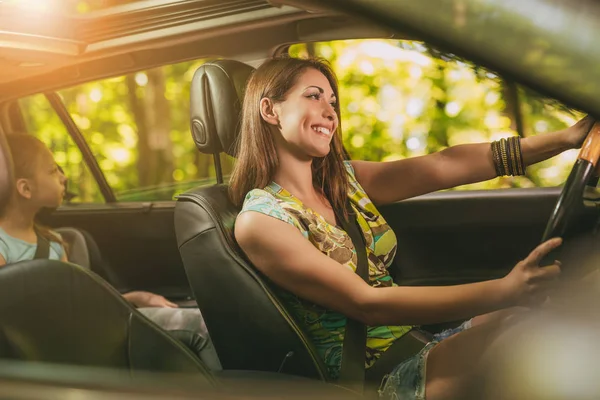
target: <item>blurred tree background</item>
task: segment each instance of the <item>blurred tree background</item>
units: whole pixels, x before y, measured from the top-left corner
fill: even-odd
[[[488,141],[519,134],[526,136],[564,129],[582,116],[570,111],[555,102],[547,101],[487,71],[438,53],[418,42],[394,40],[353,40],[291,46],[290,53],[295,56],[320,56],[330,61],[339,77],[344,143],[353,158],[380,161],[394,160],[431,153],[456,144]],[[193,73],[204,60],[195,60],[89,83],[63,90],[59,94],[92,150],[118,200],[168,200],[178,193],[201,184],[215,183],[213,156],[200,154],[196,149],[189,131],[189,90]],[[76,193],[78,202],[99,202],[104,201],[78,150],[44,96],[40,94],[22,100],[24,115],[30,131],[49,144],[71,181],[70,190]],[[526,177],[504,177],[458,189],[487,189],[560,185],[564,180],[577,155],[577,151],[570,151],[530,168]],[[110,1],[73,2],[78,13],[109,5]],[[224,174],[230,173],[233,161],[223,156]]]
[[[294,45],[289,49],[292,56],[315,56],[327,59],[332,65],[339,78],[344,142],[352,158],[379,161],[394,160],[431,153],[456,144],[491,141],[514,135],[530,136],[563,129],[575,123],[583,114],[572,111],[553,100],[544,98],[503,79],[493,73],[440,53],[419,42],[392,40],[349,40],[323,43]],[[464,186],[457,189],[490,189],[516,187],[555,186],[564,182],[577,156],[577,150],[573,150],[528,168],[526,177],[502,177],[490,181]]]

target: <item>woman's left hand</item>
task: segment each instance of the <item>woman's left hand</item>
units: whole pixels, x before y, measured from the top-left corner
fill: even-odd
[[[580,148],[593,126],[596,121],[594,118],[589,115],[580,120],[574,125],[566,129],[566,134],[568,137],[567,139],[569,143],[571,148]]]

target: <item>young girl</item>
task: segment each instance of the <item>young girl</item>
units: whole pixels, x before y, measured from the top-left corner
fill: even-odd
[[[12,153],[15,175],[15,188],[9,201],[5,207],[0,210],[0,266],[9,263],[33,259],[36,253],[38,240],[38,235],[49,242],[49,259],[67,261],[67,255],[64,245],[60,236],[47,229],[36,224],[35,218],[39,211],[45,208],[56,208],[61,204],[65,191],[66,178],[59,169],[51,153],[44,143],[30,135],[19,134],[7,136],[7,141]]]
[[[441,287],[397,287],[387,270],[395,256],[397,245],[395,234],[375,207],[434,191],[493,178],[501,174],[524,174],[524,166],[544,160],[568,149],[581,146],[594,121],[588,117],[567,130],[522,139],[512,138],[507,142],[483,143],[454,146],[436,154],[389,162],[344,161],[341,137],[339,95],[335,75],[329,66],[317,60],[278,58],[266,61],[250,78],[244,98],[238,158],[231,180],[231,197],[242,209],[235,222],[235,235],[238,243],[255,266],[281,288],[283,297],[298,321],[302,322],[327,367],[331,378],[339,377],[347,316],[368,326],[365,366],[370,369],[395,341],[416,325],[463,319],[543,299],[560,270],[558,263],[538,268],[543,256],[562,242],[558,238],[542,243],[504,278],[470,284]],[[386,397],[408,399],[465,399],[469,380],[477,370],[480,357],[499,332],[503,313],[474,318],[449,335],[437,337],[416,355],[401,363],[391,372],[383,391]],[[352,241],[340,224],[335,211],[342,216],[355,215],[365,240],[369,274],[368,284],[356,274],[357,256]]]

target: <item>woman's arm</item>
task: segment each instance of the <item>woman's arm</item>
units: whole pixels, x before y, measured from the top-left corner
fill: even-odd
[[[433,154],[390,162],[352,161],[357,179],[375,204],[386,204],[447,188],[496,178],[490,143],[479,143],[454,146]],[[580,146],[593,124],[593,119],[586,117],[573,126],[562,131],[528,137],[520,140],[524,164],[530,165],[552,157],[566,150]]]
[[[0,267],[4,266],[5,264],[6,266],[6,261],[4,257],[0,254]]]
[[[522,263],[521,269],[516,268],[506,278],[471,284],[441,287],[401,287],[373,288],[362,280],[357,274],[318,251],[294,226],[260,213],[250,211],[239,215],[235,225],[235,236],[241,247],[256,267],[279,286],[305,299],[329,309],[334,310],[371,326],[388,325],[424,324],[456,320],[490,312],[517,304],[530,296],[543,286],[543,282],[557,273],[557,267],[537,268],[537,258]]]

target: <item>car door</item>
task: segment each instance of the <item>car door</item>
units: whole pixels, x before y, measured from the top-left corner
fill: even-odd
[[[432,194],[382,207],[382,213],[393,228],[398,238],[398,255],[395,260],[394,270],[396,282],[403,285],[443,285],[464,283],[503,277],[519,261],[525,258],[540,242],[547,223],[560,193],[561,188],[531,188],[527,189],[507,189],[484,191],[456,191]],[[569,239],[593,228],[598,214],[593,207],[581,210],[570,229],[564,246],[569,246]],[[556,252],[555,257],[560,257],[560,252]]]

